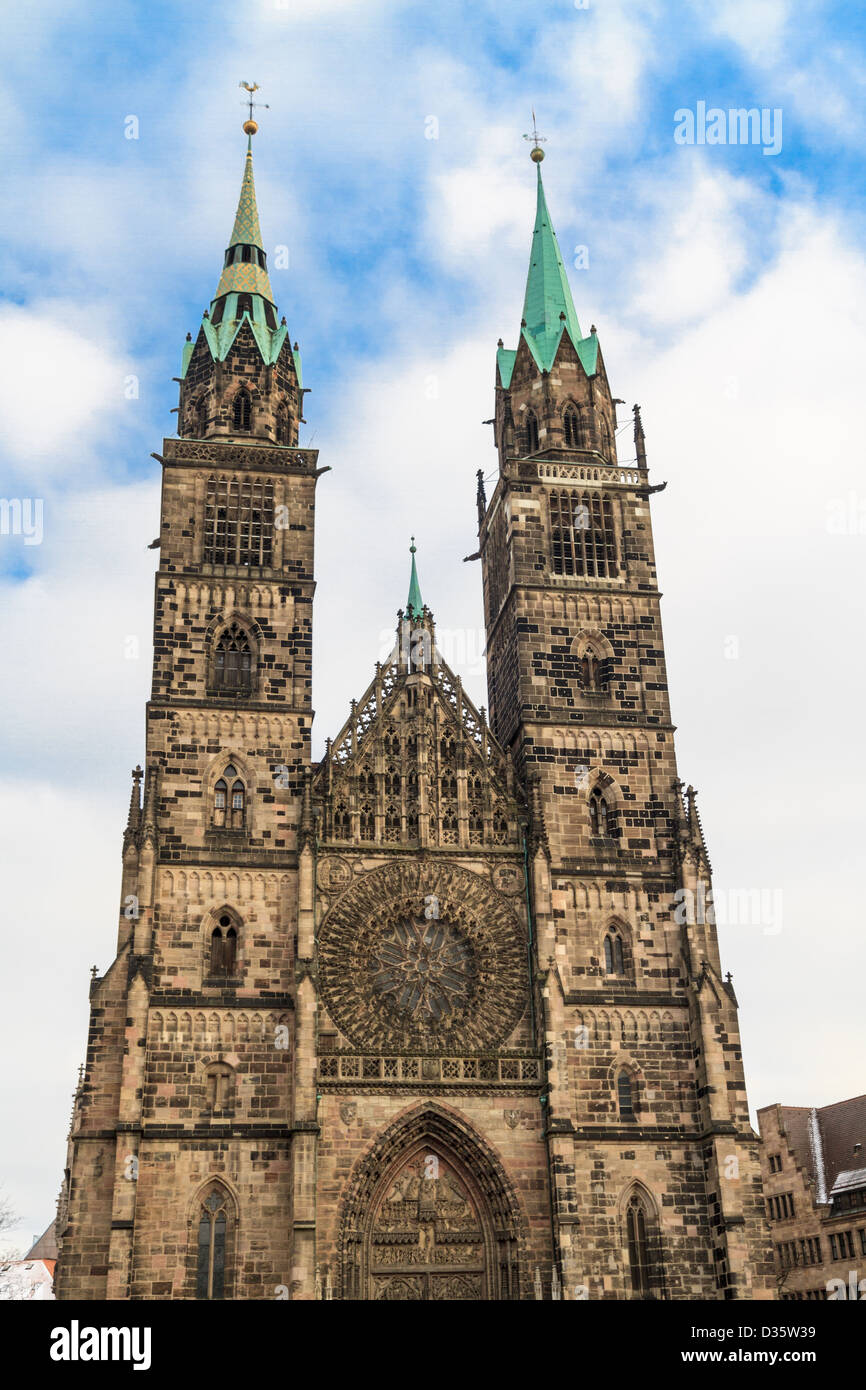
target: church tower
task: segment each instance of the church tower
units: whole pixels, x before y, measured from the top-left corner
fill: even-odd
[[[156,575],[152,696],[147,706],[145,768],[136,768],[123,847],[123,872],[116,959],[91,985],[87,1064],[77,1096],[58,1225],[61,1249],[57,1283],[58,1298],[273,1298],[275,1285],[289,1282],[293,1221],[310,1224],[303,1193],[307,1134],[313,1122],[309,1084],[294,1087],[298,846],[310,752],[315,451],[297,447],[303,396],[299,353],[274,302],[255,200],[251,119],[237,214],[214,298],[182,356],[177,437],[163,443],[159,567]]]
[[[635,407],[635,462],[616,461],[617,416],[596,332],[582,336],[539,175],[537,214],[518,348],[498,350],[495,428],[500,472],[489,503],[479,479],[478,510],[487,635],[490,716],[475,706],[440,653],[412,542],[408,592],[386,660],[370,659],[371,679],[318,763],[311,762],[311,650],[316,452],[298,444],[304,397],[299,353],[274,302],[254,191],[251,117],[238,211],[215,295],[182,359],[177,438],[164,441],[153,665],[143,768],[135,769],[126,831],[116,959],[91,985],[87,1059],[77,1091],[57,1223],[59,1299],[319,1299],[393,1301],[769,1297],[772,1268],[763,1223],[755,1137],[749,1127],[733,985],[723,978],[708,899],[710,867],[693,791],[678,782],[665,678],[643,429]]]
[[[723,978],[711,905],[710,864],[692,787],[684,789],[676,770],[649,502],[651,487],[640,409],[634,406],[634,460],[617,461],[618,416],[595,326],[583,335],[546,201],[536,139],[537,206],[518,347],[497,350],[495,422],[499,475],[488,504],[479,474],[480,553],[483,567],[491,728],[527,790],[534,832],[530,874],[542,999],[555,1256],[565,1287],[586,1289],[586,1297],[767,1298],[770,1274],[756,1143],[749,1121],[733,985]]]

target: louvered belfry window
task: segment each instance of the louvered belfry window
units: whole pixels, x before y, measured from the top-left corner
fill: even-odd
[[[554,573],[592,578],[616,578],[618,569],[611,498],[596,491],[579,492],[562,490],[550,493],[552,561]]]
[[[272,482],[243,480],[210,477],[207,486],[205,520],[204,560],[207,564],[245,566],[271,566],[273,558],[274,511],[274,486]]]

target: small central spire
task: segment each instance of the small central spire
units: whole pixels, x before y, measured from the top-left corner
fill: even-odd
[[[409,618],[416,621],[422,618],[424,605],[422,600],[415,559],[416,549],[414,536],[411,537],[410,553],[412,557],[411,563],[410,582],[406,611]]]

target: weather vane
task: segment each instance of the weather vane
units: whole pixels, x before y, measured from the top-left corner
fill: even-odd
[[[266,109],[269,109],[269,105],[265,103],[255,103],[253,99],[253,94],[260,89],[259,84],[255,83],[251,84],[245,81],[240,81],[239,86],[247,91],[249,97],[242,100],[242,105],[248,105],[249,109],[249,113],[248,118],[243,127],[245,133],[250,135],[256,133],[258,129],[258,125],[253,116],[253,109],[262,106]]]
[[[546,142],[546,137],[541,136],[537,130],[537,124],[535,112],[533,108],[532,113],[533,126],[532,132],[523,136],[525,140],[534,142],[531,151],[531,157],[534,162],[539,163],[544,159],[544,153],[540,146]]]

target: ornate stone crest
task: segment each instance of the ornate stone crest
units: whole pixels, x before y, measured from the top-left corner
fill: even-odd
[[[346,1102],[340,1105],[340,1115],[344,1124],[348,1125],[352,1123],[355,1119],[357,1111],[357,1105],[353,1102]]]
[[[506,895],[511,895],[519,892],[523,889],[524,878],[522,870],[513,864],[499,864],[493,868],[491,876],[492,882],[497,891]]]
[[[317,872],[317,880],[320,890],[324,892],[339,892],[346,888],[351,881],[352,875],[351,867],[345,860],[332,856],[328,856],[319,861]]]

